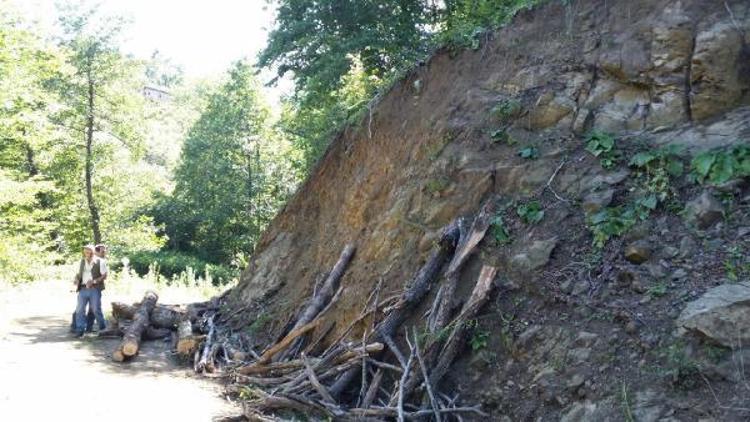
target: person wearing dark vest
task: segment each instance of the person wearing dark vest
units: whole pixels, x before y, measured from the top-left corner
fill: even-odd
[[[95,316],[99,331],[104,331],[106,328],[106,321],[103,314],[101,296],[102,296],[102,292],[105,288],[105,282],[108,276],[107,254],[107,250],[106,246],[102,244],[95,245],[95,254],[99,261],[99,266],[101,277],[101,282],[97,286],[98,297],[96,302],[98,306],[93,311],[93,316]],[[91,304],[89,307],[89,312],[87,315],[87,324],[86,331],[91,332],[93,328],[94,319],[91,312]]]
[[[88,305],[90,310],[100,309],[99,301],[101,296],[101,290],[104,286],[104,277],[102,274],[99,258],[95,255],[95,251],[93,245],[86,245],[83,249],[83,258],[80,263],[78,273],[76,274],[74,282],[78,295],[76,311],[75,336],[82,337],[86,328],[86,306]]]

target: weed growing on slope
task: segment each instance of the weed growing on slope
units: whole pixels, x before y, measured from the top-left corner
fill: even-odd
[[[516,209],[517,214],[525,224],[534,224],[538,223],[543,219],[544,215],[544,211],[538,201],[532,201],[525,204],[519,205]]]
[[[617,163],[619,159],[620,153],[615,147],[615,139],[612,135],[598,131],[592,131],[587,137],[586,151],[599,158],[603,168],[608,169],[614,167]]]
[[[639,176],[644,179],[645,190],[656,195],[658,201],[664,201],[674,196],[674,190],[671,184],[672,178],[680,177],[684,172],[684,165],[679,155],[681,151],[679,147],[673,146],[663,148],[651,151],[643,151],[636,154],[631,158],[628,164],[637,170]]]
[[[716,149],[699,154],[694,157],[691,162],[691,178],[700,183],[704,183],[707,181],[712,184],[721,184],[733,179],[740,177],[746,177],[750,176],[750,147],[746,145],[737,145],[729,148]]]

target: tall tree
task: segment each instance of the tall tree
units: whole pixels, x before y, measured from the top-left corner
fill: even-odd
[[[86,200],[94,242],[98,243],[102,241],[100,202],[95,197],[93,184],[97,149],[96,142],[102,137],[115,139],[131,148],[137,148],[141,139],[136,127],[138,119],[133,117],[138,111],[138,94],[129,83],[134,76],[137,63],[126,58],[119,50],[118,41],[124,22],[121,17],[100,15],[95,7],[88,8],[80,5],[65,5],[60,8],[59,20],[63,33],[59,44],[66,52],[69,71],[61,74],[56,83],[66,107],[58,116],[59,121],[82,138],[84,153],[84,176]]]
[[[288,145],[275,137],[267,128],[268,111],[260,95],[259,85],[254,77],[255,70],[246,63],[238,62],[231,67],[227,81],[209,96],[207,107],[188,133],[175,175],[176,186],[172,197],[165,199],[156,211],[158,221],[165,223],[171,245],[179,249],[192,252],[211,262],[228,263],[246,256],[251,252],[255,241],[295,184],[295,173],[290,170],[282,156],[288,152]]]

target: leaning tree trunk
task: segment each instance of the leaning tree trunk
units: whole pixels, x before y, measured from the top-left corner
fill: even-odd
[[[142,337],[150,324],[150,314],[153,310],[156,304],[158,297],[156,293],[149,291],[145,295],[131,325],[125,330],[122,342],[113,353],[113,360],[120,362],[137,354],[139,350]]]
[[[94,101],[95,91],[94,82],[90,73],[88,75],[88,96],[85,141],[86,146],[85,171],[86,196],[91,220],[94,242],[96,244],[101,244],[101,237],[99,210],[94,199],[92,182],[93,162],[93,140],[95,120],[94,115]]]

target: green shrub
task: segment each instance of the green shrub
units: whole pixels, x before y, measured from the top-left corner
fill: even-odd
[[[544,211],[538,201],[532,201],[528,203],[520,205],[515,209],[518,215],[525,224],[535,224],[539,222],[543,219],[544,215]]]
[[[154,268],[160,275],[171,278],[178,277],[185,273],[193,271],[198,274],[202,274],[206,279],[211,278],[214,284],[226,284],[238,276],[239,270],[227,266],[212,264],[190,255],[175,251],[162,250],[160,251],[136,251],[125,253],[121,262],[113,264],[113,268],[121,267],[123,261],[127,258],[129,267],[138,274],[142,276],[148,273],[150,268]]]
[[[499,245],[504,245],[510,243],[512,239],[507,228],[506,228],[501,214],[497,214],[491,222],[490,229],[492,235],[495,241]]]
[[[707,181],[713,184],[720,184],[739,177],[746,177],[750,176],[750,148],[746,145],[739,145],[730,148],[716,149],[699,154],[692,159],[691,164],[692,171],[691,175],[693,179],[700,183]]]
[[[587,137],[587,141],[586,150],[596,157],[600,158],[602,167],[608,169],[614,167],[619,159],[619,152],[615,147],[615,139],[612,135],[598,131],[592,131]]]
[[[659,200],[663,201],[667,199],[672,191],[671,182],[672,178],[680,177],[684,172],[684,165],[679,155],[681,151],[678,147],[672,146],[656,150],[640,152],[634,155],[629,162],[629,166],[636,168],[645,179],[645,186],[646,190],[657,195]]]
[[[595,247],[602,248],[611,237],[619,237],[626,233],[639,221],[645,220],[658,205],[657,198],[653,195],[636,199],[633,203],[625,206],[607,207],[592,215],[587,218],[587,224],[593,235],[593,242]]]
[[[522,158],[526,159],[535,160],[539,157],[539,153],[537,148],[533,146],[531,146],[522,149],[518,151],[518,155]]]
[[[492,108],[491,113],[495,118],[502,121],[506,121],[511,118],[518,115],[522,108],[520,101],[513,99],[504,99]]]

